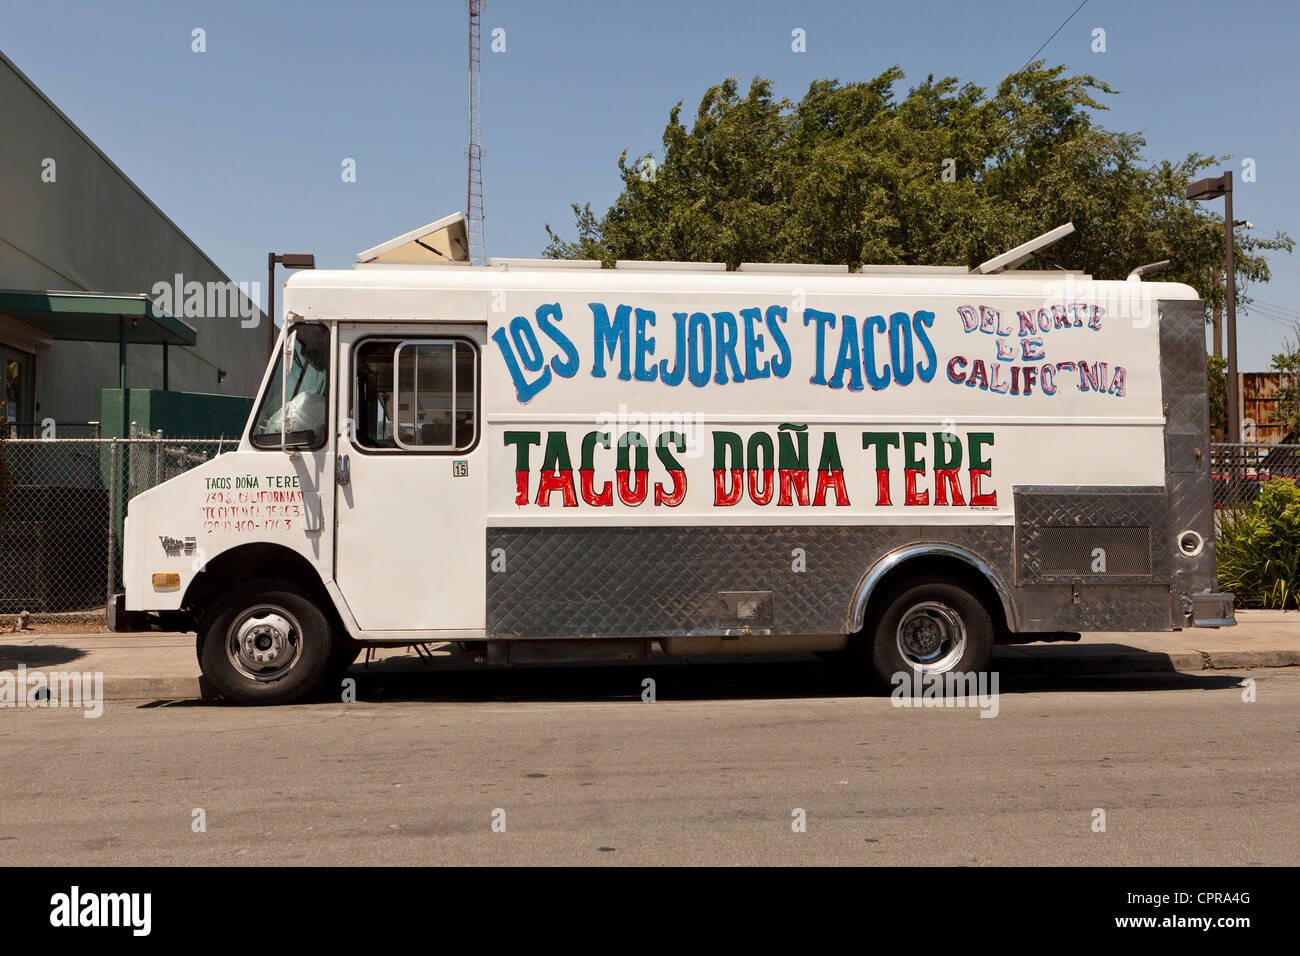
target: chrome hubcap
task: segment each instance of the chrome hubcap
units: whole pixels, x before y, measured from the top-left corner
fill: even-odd
[[[270,681],[280,679],[292,669],[299,659],[302,644],[300,627],[295,618],[282,608],[260,605],[249,610],[235,619],[228,632],[227,653],[234,668],[244,676],[257,681]]]
[[[963,621],[954,609],[938,601],[927,601],[915,605],[908,609],[899,622],[896,634],[897,647],[902,657],[914,670],[938,673],[950,670],[959,662],[966,648],[967,636]]]

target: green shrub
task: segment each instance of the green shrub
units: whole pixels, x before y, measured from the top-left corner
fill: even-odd
[[[1277,609],[1300,608],[1300,489],[1294,480],[1277,479],[1265,484],[1258,499],[1249,506],[1240,510],[1220,512],[1216,544],[1219,588],[1235,593],[1235,606]]]

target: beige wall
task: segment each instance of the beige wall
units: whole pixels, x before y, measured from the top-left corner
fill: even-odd
[[[11,62],[0,53],[0,289],[89,291],[118,294],[151,294],[155,283],[182,274],[186,281],[226,282],[230,280],[23,76]],[[241,328],[239,318],[183,317],[197,329],[197,345],[191,349],[170,349],[169,384],[170,389],[236,395],[254,394],[267,360],[265,318],[253,329]],[[96,420],[100,413],[100,388],[117,386],[117,345],[57,341],[51,348],[38,351],[36,361],[36,419],[50,417],[60,421]],[[128,387],[162,387],[161,346],[133,346],[128,349]],[[48,157],[55,161],[56,182],[42,182],[42,163]],[[229,373],[226,384],[217,384],[218,366]]]

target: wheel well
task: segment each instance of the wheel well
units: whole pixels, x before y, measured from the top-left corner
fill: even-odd
[[[227,550],[205,563],[204,568],[189,585],[183,602],[197,623],[213,597],[238,582],[258,577],[273,577],[296,583],[314,597],[332,625],[337,639],[346,640],[347,632],[317,571],[301,554],[283,546],[266,543],[250,543]]]
[[[863,608],[862,622],[854,622],[859,628],[865,625],[869,609],[901,581],[925,575],[940,575],[951,578],[969,589],[981,602],[990,614],[996,639],[1009,634],[1010,630],[1001,596],[993,583],[980,569],[961,557],[942,554],[921,554],[904,560],[881,576],[874,584]]]

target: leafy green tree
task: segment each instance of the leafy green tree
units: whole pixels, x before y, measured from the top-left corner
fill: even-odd
[[[1221,356],[1207,355],[1207,368],[1209,415],[1213,441],[1223,441],[1223,436],[1226,430],[1227,360]]]
[[[1284,342],[1284,351],[1273,356],[1272,363],[1273,368],[1281,373],[1276,414],[1277,421],[1283,425],[1283,440],[1295,441],[1293,434],[1300,430],[1300,325],[1296,330],[1296,340]]]
[[[619,156],[622,192],[602,216],[574,203],[577,239],[569,241],[547,226],[546,257],[601,259],[608,266],[618,259],[773,262],[958,264],[970,267],[1069,220],[1077,232],[1044,252],[1045,262],[1107,279],[1123,278],[1137,265],[1170,258],[1174,266],[1159,278],[1192,284],[1210,311],[1225,295],[1212,270],[1223,261],[1223,218],[1208,204],[1185,200],[1185,185],[1224,159],[1195,153],[1179,161],[1144,162],[1142,135],[1107,130],[1096,121],[1104,98],[1117,92],[1093,75],[1072,76],[1038,61],[1004,79],[993,92],[954,78],[927,78],[900,98],[895,91],[905,76],[896,65],[868,81],[817,80],[798,104],[774,97],[771,81],[757,77],[743,96],[734,78],[706,90],[689,130],[681,119],[682,103],[672,108],[662,139],[662,158]],[[1244,235],[1235,239],[1241,303],[1251,283],[1269,280],[1266,251],[1293,249],[1292,238],[1281,232],[1271,237]]]

